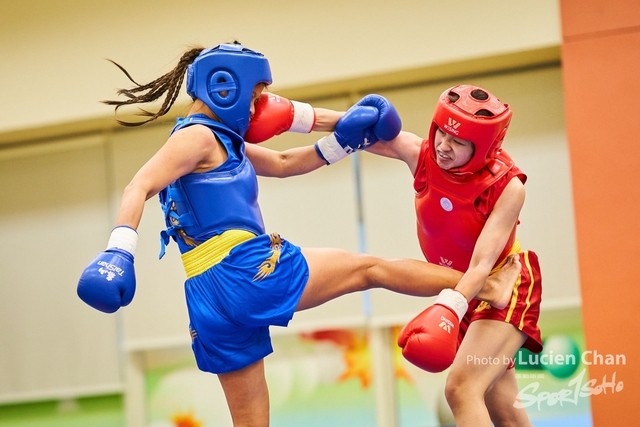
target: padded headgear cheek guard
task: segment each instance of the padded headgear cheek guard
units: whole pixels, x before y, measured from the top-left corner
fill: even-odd
[[[474,144],[475,148],[474,154],[470,161],[460,167],[448,170],[448,172],[458,175],[466,175],[475,173],[482,169],[500,153],[502,143],[510,122],[512,113],[508,105],[503,103],[497,98],[483,89],[473,85],[458,85],[444,91],[438,100],[435,110],[429,134],[431,158],[435,161],[436,155],[434,144],[435,133],[438,127],[454,137],[470,141]]]
[[[271,84],[272,80],[270,67],[267,59],[262,54],[249,49],[239,44],[223,44],[203,50],[188,68],[187,73],[187,92],[194,100],[199,99],[207,105],[225,125],[240,135],[244,137],[249,125],[251,101],[254,88],[258,83]]]

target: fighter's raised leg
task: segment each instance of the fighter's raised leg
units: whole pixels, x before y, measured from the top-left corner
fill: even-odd
[[[340,249],[318,248],[303,248],[302,252],[309,266],[309,279],[297,307],[298,311],[314,307],[345,294],[375,288],[383,288],[391,291],[408,295],[425,297],[437,295],[441,290],[455,287],[462,276],[461,272],[426,262],[412,259],[385,259],[365,254],[356,254]],[[505,291],[509,295],[521,268],[517,259],[505,264],[504,268],[490,277],[480,296],[491,303],[505,295]]]

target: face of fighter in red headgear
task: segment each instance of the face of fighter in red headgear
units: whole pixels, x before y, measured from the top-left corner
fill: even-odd
[[[458,175],[468,175],[478,172],[494,159],[501,149],[501,145],[512,115],[510,107],[488,92],[478,87],[469,85],[459,85],[446,90],[440,97],[436,106],[430,132],[430,147],[432,159],[449,172]],[[443,140],[452,144],[461,143],[465,145],[472,143],[474,149],[468,160],[463,164],[460,157],[453,163],[453,151],[447,152],[446,148],[453,150],[456,146],[442,145]]]
[[[452,170],[463,166],[471,160],[475,151],[475,147],[472,142],[458,138],[446,132],[438,126],[435,132],[432,145],[435,151],[435,160],[439,167],[445,170]]]

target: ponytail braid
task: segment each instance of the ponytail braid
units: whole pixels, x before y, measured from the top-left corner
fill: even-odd
[[[100,101],[108,105],[114,105],[116,113],[120,107],[126,105],[150,103],[165,95],[164,101],[158,111],[154,113],[140,108],[138,115],[149,118],[139,122],[127,122],[116,119],[120,125],[131,127],[139,126],[154,120],[166,114],[170,109],[177,98],[184,79],[185,73],[188,67],[205,48],[199,46],[186,51],[181,57],[175,68],[152,82],[142,85],[136,82],[130,75],[127,70],[113,60],[107,59],[112,63],[118,67],[136,86],[130,89],[119,89],[116,94],[126,96],[127,100],[110,100]]]

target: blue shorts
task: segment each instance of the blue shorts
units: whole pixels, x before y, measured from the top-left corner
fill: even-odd
[[[293,316],[308,279],[309,272],[307,263],[299,248],[283,239],[277,234],[264,234],[238,244],[219,262],[200,274],[186,280],[185,289],[192,341],[192,346],[199,369],[216,374],[241,369],[265,357],[273,351],[269,331],[269,325],[286,326]]]

